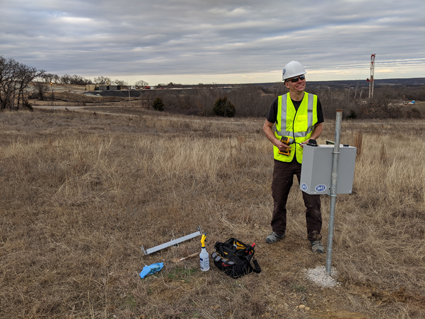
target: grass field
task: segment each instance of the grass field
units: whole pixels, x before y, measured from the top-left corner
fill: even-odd
[[[166,115],[142,110],[133,117],[83,113],[42,111],[0,114],[0,318],[337,318],[352,319],[425,318],[425,120],[343,121],[341,143],[354,145],[361,134],[352,195],[337,196],[332,265],[338,272],[339,288],[322,288],[305,278],[305,270],[325,265],[326,255],[313,255],[306,239],[305,210],[297,181],[291,192],[288,207],[287,238],[273,245],[266,244],[272,210],[271,184],[273,161],[271,145],[262,132],[263,119],[214,119]],[[200,252],[200,237],[144,257],[140,247],[149,248],[196,231],[198,224],[207,234],[207,251],[213,252],[214,243],[233,237],[247,243],[256,242],[256,256],[262,269],[260,274],[251,274],[235,280],[219,272],[211,262],[210,272],[200,272],[198,258],[192,258],[175,265],[170,259]],[[323,244],[326,244],[328,232],[329,196],[322,196]],[[142,280],[138,275],[144,266],[164,261],[164,269]],[[334,139],[334,122],[327,121],[319,143]]]

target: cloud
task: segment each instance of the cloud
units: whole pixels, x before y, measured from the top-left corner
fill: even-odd
[[[377,53],[375,77],[379,78],[379,65],[385,66],[385,77],[397,77],[406,70],[409,76],[419,76],[425,74],[424,60],[425,52],[425,23],[423,16],[425,5],[422,1],[348,1],[306,1],[290,2],[278,0],[252,1],[221,0],[209,1],[181,0],[149,1],[84,1],[80,0],[56,1],[30,1],[17,0],[0,3],[2,18],[0,22],[0,51],[2,55],[56,74],[76,74],[89,77],[104,75],[115,77],[141,77],[164,78],[163,82],[193,79],[192,83],[198,83],[197,79],[212,78],[238,82],[256,78],[266,79],[270,82],[281,80],[273,77],[291,60],[300,60],[317,80],[332,75],[340,79],[354,77],[368,77],[370,53]]]

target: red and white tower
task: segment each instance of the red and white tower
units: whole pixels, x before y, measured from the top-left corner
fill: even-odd
[[[369,82],[369,99],[372,98],[373,100],[374,86],[374,70],[375,58],[376,54],[372,54],[371,56],[370,73],[370,80],[368,77],[367,81]]]

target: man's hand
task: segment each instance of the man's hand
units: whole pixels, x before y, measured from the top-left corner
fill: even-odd
[[[290,146],[282,142],[277,139],[275,140],[277,141],[275,145],[281,152],[285,152],[289,147],[290,149]]]
[[[301,147],[304,147],[304,145],[308,144],[310,140],[311,139],[307,140],[299,144]]]
[[[311,141],[309,140],[317,140],[317,138],[321,135],[323,128],[323,122],[315,125],[315,127],[313,131],[310,139],[301,143],[300,146],[302,147],[305,145],[303,144],[307,144]]]

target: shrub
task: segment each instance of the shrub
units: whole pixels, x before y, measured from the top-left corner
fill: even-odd
[[[37,97],[41,100],[45,100],[46,94],[49,90],[49,85],[43,82],[36,82],[34,86],[34,87],[36,91]],[[52,94],[53,96],[53,93]]]
[[[157,97],[154,101],[153,104],[153,108],[158,111],[164,111],[164,104],[161,98]]]
[[[32,104],[27,101],[24,101],[23,103],[23,107],[31,111],[32,113],[33,111],[33,109]]]
[[[355,111],[354,110],[350,110],[349,115],[348,113],[347,119],[356,119],[357,117],[357,115]]]
[[[408,118],[413,118],[420,119],[421,117],[421,113],[417,108],[413,107],[413,108],[410,109],[412,110],[407,111],[406,116]]]
[[[213,110],[214,114],[219,116],[234,117],[235,115],[235,107],[231,102],[227,100],[227,96],[223,98],[218,98],[215,102]]]

